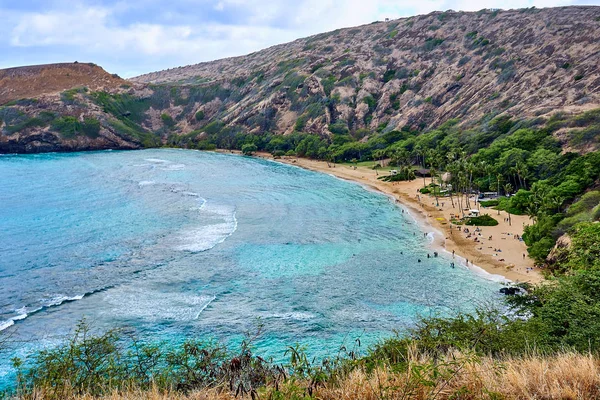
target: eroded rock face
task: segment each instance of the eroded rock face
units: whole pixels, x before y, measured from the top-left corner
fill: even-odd
[[[570,236],[565,234],[559,237],[554,247],[547,257],[546,262],[551,265],[556,264],[564,260],[565,255],[569,250],[571,248],[572,240]]]

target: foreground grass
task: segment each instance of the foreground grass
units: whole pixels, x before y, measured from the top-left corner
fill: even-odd
[[[68,395],[64,398],[83,400],[130,400],[137,399],[160,400],[166,399],[183,400],[275,399],[369,400],[382,399],[591,399],[600,399],[600,358],[572,352],[565,352],[550,356],[531,355],[523,357],[510,357],[502,359],[487,357],[480,358],[458,353],[451,353],[437,360],[427,355],[412,352],[406,369],[395,371],[392,365],[383,365],[369,371],[364,367],[359,367],[336,379],[315,385],[310,393],[311,382],[291,379],[270,384],[255,394],[237,396],[225,387],[218,387],[196,391],[186,394],[152,389],[141,391],[116,392],[101,397]],[[43,387],[30,395],[30,399],[45,399]]]

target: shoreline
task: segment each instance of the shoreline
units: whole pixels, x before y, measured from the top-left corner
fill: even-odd
[[[389,183],[376,179],[379,175],[377,171],[363,167],[353,167],[325,162],[301,158],[288,158],[274,159],[270,153],[255,153],[256,157],[302,168],[316,172],[328,174],[334,177],[360,184],[367,190],[371,189],[388,196],[407,209],[409,213],[422,227],[425,232],[434,234],[431,246],[458,257],[460,264],[464,265],[473,272],[488,279],[499,281],[541,283],[544,279],[538,268],[534,268],[533,261],[528,257],[525,244],[519,240],[507,240],[510,236],[523,234],[523,227],[530,218],[523,216],[511,216],[512,226],[500,219],[497,226],[480,228],[488,234],[492,233],[489,240],[479,233],[480,241],[474,242],[470,240],[471,233],[465,237],[462,231],[458,231],[449,221],[448,216],[452,211],[447,198],[440,200],[445,207],[439,207],[433,203],[427,204],[434,197],[420,194],[414,198],[410,195],[424,185],[418,180]],[[238,151],[218,151],[224,154],[242,154]],[[496,210],[486,209],[495,216]],[[484,244],[491,244],[484,251]],[[497,249],[503,252],[493,253]],[[523,258],[519,257],[523,253]]]

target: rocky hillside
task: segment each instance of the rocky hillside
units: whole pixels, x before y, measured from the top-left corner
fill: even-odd
[[[224,88],[229,96],[217,96],[210,104],[198,102],[198,109],[207,108],[205,114],[231,125],[241,125],[256,131],[267,129],[284,133],[300,127],[309,132],[327,134],[330,123],[343,122],[351,130],[365,128],[373,130],[383,123],[388,131],[408,124],[416,128],[432,127],[457,117],[469,125],[487,115],[504,112],[523,117],[542,115],[561,109],[577,112],[600,104],[600,7],[570,7],[564,8],[499,11],[485,10],[477,13],[441,12],[325,33],[244,56],[157,72],[135,78],[137,82],[181,85],[183,97],[189,94],[184,88],[195,85]]]
[[[116,88],[127,82],[115,75],[111,75],[97,65],[90,63],[62,63],[57,64],[30,66],[5,69],[0,71],[0,105],[11,101],[64,91],[79,86],[85,86],[93,90],[103,90]]]
[[[92,148],[134,148],[161,143],[182,143],[177,137],[186,137],[188,143],[216,133],[226,137],[247,133],[260,134],[267,132],[286,134],[297,131],[329,136],[349,132],[357,138],[404,128],[423,131],[455,118],[463,128],[479,127],[501,114],[520,119],[547,117],[560,110],[573,115],[600,106],[600,7],[582,6],[546,9],[488,10],[472,13],[447,11],[339,30],[272,47],[249,55],[156,72],[135,78],[128,83],[105,73],[101,79],[89,79],[83,70],[68,84],[61,79],[74,78],[74,71],[88,65],[78,64],[40,67],[38,73],[30,68],[0,71],[0,121],[0,152],[23,151],[74,150]],[[563,128],[555,133],[569,147],[572,134]],[[86,118],[95,125],[86,135]],[[66,129],[61,118],[70,117]]]
[[[96,104],[96,97],[102,94],[118,93],[130,88],[131,84],[116,75],[111,75],[95,64],[71,63],[56,64],[22,67],[0,70],[0,153],[20,153],[109,149],[133,149],[160,144],[160,140],[155,135],[145,131],[134,124],[119,121]]]

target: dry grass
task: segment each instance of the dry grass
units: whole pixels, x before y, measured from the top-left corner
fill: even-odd
[[[337,383],[331,383],[315,388],[310,398],[303,382],[287,382],[280,387],[277,393],[274,388],[267,388],[259,394],[259,399],[289,399],[312,398],[324,400],[359,400],[404,399],[426,400],[437,399],[461,399],[465,400],[488,399],[576,399],[587,400],[600,399],[600,358],[567,352],[556,356],[544,357],[534,355],[525,357],[500,360],[491,358],[480,358],[455,353],[436,363],[424,355],[412,354],[407,370],[396,372],[386,366],[367,373],[362,369],[356,369]],[[208,389],[186,395],[171,393],[164,393],[154,390],[143,392],[117,393],[101,398],[107,400],[230,400],[242,398],[223,390]],[[92,396],[76,397],[77,400],[98,400]],[[35,399],[43,399],[42,395]]]
[[[316,398],[327,399],[367,400],[387,398],[398,399],[565,399],[600,399],[600,359],[589,356],[572,353],[566,353],[549,357],[532,356],[501,361],[490,358],[479,360],[466,359],[441,368],[441,379],[432,379],[432,372],[419,382],[410,371],[400,374],[381,369],[368,376],[363,371],[356,371],[348,377],[340,387],[320,389]],[[428,380],[432,382],[430,387],[423,383]]]

